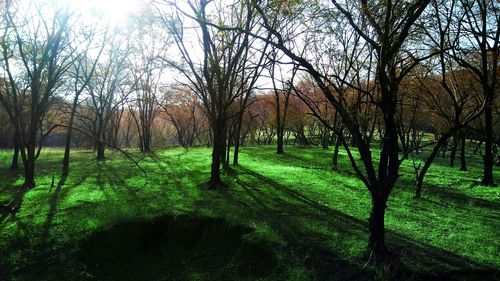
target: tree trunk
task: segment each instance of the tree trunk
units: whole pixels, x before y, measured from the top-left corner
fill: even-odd
[[[450,167],[454,167],[456,155],[457,148],[458,144],[457,137],[456,134],[453,138],[453,142],[451,147],[450,156],[450,161],[449,165]]]
[[[29,143],[26,147],[26,159],[24,162],[25,175],[25,180],[23,186],[28,189],[32,188],[36,186],[35,179],[35,144],[33,143]]]
[[[225,124],[221,124],[217,119],[215,121],[213,132],[213,147],[211,168],[211,172],[210,179],[207,184],[208,189],[220,189],[226,187],[226,185],[221,179],[220,171],[221,161],[224,161],[223,157],[225,156],[225,145],[226,147],[225,133],[226,133],[224,128]]]
[[[144,153],[148,153],[151,152],[151,148],[149,142],[144,141],[146,142],[144,142],[144,147],[142,152]]]
[[[415,146],[415,154],[418,155],[420,151],[419,146],[420,142],[418,138],[417,129],[415,128],[413,128],[411,133],[412,137],[412,143],[414,148]]]
[[[328,136],[329,138],[328,129],[326,128],[327,127],[323,128],[322,137],[322,149],[327,149],[329,147]]]
[[[483,159],[483,178],[480,184],[487,186],[494,186],[493,175],[493,167],[494,163],[493,154],[493,141],[492,137],[493,133],[493,119],[492,112],[491,101],[487,103],[484,113],[485,121],[485,151]]]
[[[462,131],[460,135],[461,145],[460,158],[461,162],[461,166],[460,170],[463,171],[467,171],[466,156],[466,138],[465,134],[462,129]]]
[[[340,132],[339,134],[337,136],[335,143],[334,149],[332,157],[332,168],[333,170],[337,170],[338,168],[338,160],[339,148],[341,144],[342,136]],[[341,132],[343,131],[339,131]]]
[[[219,155],[221,159],[222,164],[225,164],[226,160],[226,156],[227,142],[226,144],[227,133],[226,131],[221,129],[220,133],[218,135],[220,136],[214,136],[214,146],[216,145],[215,143],[215,139],[218,138],[220,139],[220,153]],[[214,133],[215,135],[215,132]]]
[[[28,189],[35,187],[34,172],[35,174],[35,166],[34,159],[28,159],[25,164],[25,180],[23,185]]]
[[[139,133],[138,132],[139,136],[138,138],[139,140],[139,148],[141,152],[144,152],[144,148],[142,135]],[[181,142],[180,142],[181,144],[183,143]]]
[[[14,140],[14,153],[12,158],[11,167],[10,165],[10,170],[17,170],[19,167],[18,161],[19,157],[19,151],[20,147],[18,139],[18,137],[15,137]]]
[[[227,139],[226,151],[225,155],[225,160],[223,166],[224,164],[224,169],[226,173],[226,176],[229,172],[230,170],[229,163],[230,159],[231,143],[232,135],[231,133]]]
[[[74,122],[74,117],[76,112],[76,108],[78,104],[78,99],[79,93],[77,93],[73,101],[73,102],[69,123],[69,125],[67,129],[67,133],[65,143],[65,148],[63,160],[62,177],[67,177],[69,174],[70,149],[71,147],[72,127]]]
[[[237,127],[236,128],[236,132],[234,136],[234,145],[233,162],[233,166],[237,166],[238,164],[239,153],[239,149],[241,138],[242,119],[243,114],[240,114],[240,118],[238,121]]]
[[[276,97],[276,119],[277,139],[277,148],[276,153],[278,154],[282,154],[284,153],[283,146],[283,130],[281,118],[281,113],[279,95],[278,93],[275,93]]]
[[[97,155],[96,159],[99,160],[104,160],[105,158],[105,144],[101,141],[97,141]]]
[[[369,232],[370,230],[369,239],[368,250],[375,259],[379,261],[383,260],[389,257],[389,251],[385,244],[385,228],[384,221],[386,206],[387,198],[383,196],[379,197],[372,194],[372,207],[369,220]]]
[[[211,172],[210,179],[208,183],[208,188],[211,189],[217,189],[221,187],[222,183],[222,181],[220,176],[220,172],[221,152],[222,152],[221,145],[219,140],[214,140],[214,143],[212,155]]]
[[[229,167],[230,158],[231,144],[234,131],[233,128],[229,128],[225,135],[226,136],[224,144],[224,153],[222,161],[223,167],[226,174],[226,175],[230,173],[230,165]]]
[[[282,127],[280,126],[281,127],[277,128],[277,149],[276,153],[279,154],[284,154],[284,150],[283,148],[284,144],[283,142],[284,136],[284,132]]]
[[[444,158],[446,155],[446,151],[448,146],[448,142],[447,142],[443,144],[442,149],[442,153],[441,157]]]
[[[70,152],[71,140],[72,130],[73,116],[71,116],[68,129],[67,128],[67,133],[65,143],[65,149],[64,153],[63,160],[62,177],[67,177],[69,174],[69,168]]]
[[[143,153],[148,153],[152,151],[151,148],[151,137],[149,132],[144,132],[143,135],[144,140],[143,141]]]
[[[416,185],[415,183],[416,191],[415,196],[416,198],[420,198],[423,184],[423,181],[427,171],[438,154],[442,147],[446,145],[447,141],[451,135],[443,135],[438,141],[432,152],[426,160],[423,167],[417,175],[416,180]]]
[[[234,145],[233,162],[233,166],[237,166],[238,165],[239,155],[239,140],[236,140]],[[238,136],[237,139],[239,139]]]

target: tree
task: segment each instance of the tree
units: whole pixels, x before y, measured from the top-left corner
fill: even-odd
[[[312,18],[300,9],[287,2],[263,1],[253,1],[262,19],[261,23],[273,36],[272,40],[268,40],[272,45],[279,49],[304,69],[316,82],[327,99],[338,112],[346,128],[354,139],[361,159],[359,163],[352,154],[351,150],[344,141],[344,146],[357,175],[368,189],[372,198],[372,208],[369,220],[369,252],[376,261],[386,261],[392,256],[385,243],[384,226],[384,218],[388,197],[397,181],[401,161],[398,151],[398,136],[396,120],[397,105],[400,81],[427,56],[420,57],[416,50],[410,48],[411,35],[414,30],[415,23],[429,4],[430,0],[400,1],[373,1],[339,2],[332,0],[333,8],[340,17],[330,14],[328,9],[322,10],[327,16],[319,18],[323,26],[315,26],[314,31],[319,28],[358,35],[353,37],[353,45],[351,51],[355,54],[372,54],[374,67],[372,71],[376,78],[374,90],[369,91],[355,84],[357,77],[363,77],[359,70],[351,75],[352,79],[322,72],[313,60],[296,52],[284,38],[281,32],[273,25],[276,14],[301,12],[292,17],[302,16]],[[355,114],[348,110],[345,104],[336,93],[341,92],[341,85],[345,85],[353,89],[357,94],[369,97],[370,102],[382,116],[381,150],[379,159],[373,158],[371,149],[361,130]],[[357,62],[359,57],[350,55],[349,51],[341,50],[348,54],[347,58],[354,58],[352,65]],[[348,31],[340,26],[352,27]],[[328,44],[323,39],[321,44]],[[329,27],[324,26],[325,20]]]
[[[181,63],[170,60],[166,60],[169,64],[180,72],[187,81],[182,84],[197,94],[203,105],[211,127],[213,148],[210,180],[206,185],[211,189],[219,189],[227,186],[221,181],[220,167],[225,161],[227,145],[228,121],[232,117],[229,110],[236,100],[252,90],[252,82],[259,71],[256,66],[248,70],[245,62],[249,56],[254,41],[247,32],[254,29],[256,23],[254,17],[255,13],[252,5],[246,5],[242,2],[231,5],[227,5],[209,0],[187,1],[189,8],[185,10],[176,2],[175,13],[169,15],[163,14],[163,21],[173,37],[181,58]],[[197,32],[190,36],[199,36],[202,51],[201,58],[192,53],[185,36],[183,23],[192,20],[197,26]],[[222,31],[208,23],[211,21],[218,22],[228,25],[234,25],[243,30]]]
[[[132,107],[130,111],[137,127],[139,138],[139,144],[141,152],[149,153],[152,149],[151,145],[152,141],[152,128],[154,120],[158,112],[158,106],[157,93],[160,89],[164,67],[164,63],[160,58],[165,56],[167,48],[170,43],[169,36],[165,29],[159,28],[153,16],[147,15],[152,11],[144,10],[139,17],[136,17],[133,22],[133,31],[132,35],[134,48],[134,51],[130,53],[129,60],[133,68],[132,74],[137,82],[137,87],[134,92],[135,96],[129,104]]]
[[[10,170],[15,171],[19,170],[19,151],[20,147],[19,142],[17,135],[15,131],[15,122],[8,113],[5,106],[10,106],[10,103],[3,101],[0,110],[0,120],[9,120],[9,122],[4,122],[0,128],[0,135],[4,136],[0,143],[0,147],[5,148],[11,147],[10,140],[12,140],[12,147],[14,148],[14,152],[11,161]],[[2,79],[0,86],[0,99],[2,94],[7,96],[8,92],[8,88],[5,79]]]
[[[69,81],[72,81],[73,87],[69,87],[68,91],[72,91],[74,95],[69,118],[67,126],[67,130],[65,143],[65,147],[63,159],[62,176],[67,177],[69,173],[70,153],[74,120],[80,97],[82,93],[87,87],[94,73],[97,64],[104,49],[107,37],[106,32],[101,40],[98,53],[93,59],[90,54],[93,49],[92,44],[95,44],[99,35],[95,26],[86,26],[81,32],[81,35],[86,44],[80,44],[74,48],[79,48],[83,46],[83,49],[75,52],[76,56],[73,61],[73,65],[70,69],[70,77]]]
[[[276,125],[275,121],[273,117],[273,108],[275,108],[274,101],[275,103],[274,96],[275,95],[263,94],[257,96],[253,99],[248,111],[251,116],[253,116],[252,128],[250,133],[253,142],[260,145],[261,144],[267,145],[271,144],[273,139],[276,135]]]
[[[202,109],[199,103],[196,95],[188,90],[174,89],[165,93],[167,95],[164,100],[160,105],[166,115],[168,120],[174,127],[176,134],[177,143],[186,148],[192,146],[200,133],[200,124],[205,116],[200,116]]]
[[[271,63],[269,68],[269,72],[271,80],[273,87],[273,91],[275,99],[274,103],[275,109],[277,143],[276,154],[284,154],[284,135],[286,123],[288,107],[293,84],[294,83],[293,79],[297,71],[296,67],[292,71],[291,78],[286,81],[283,75],[283,70],[279,63],[282,58],[278,58],[277,52],[274,47],[270,53],[271,59]],[[281,78],[282,79],[278,79],[276,71],[280,74]],[[282,85],[278,88],[278,83]]]
[[[2,3],[3,31],[0,43],[2,50],[2,67],[7,76],[7,91],[0,94],[0,99],[14,124],[16,138],[19,142],[19,149],[24,167],[24,187],[29,188],[35,187],[35,162],[40,153],[43,141],[54,127],[39,135],[46,114],[63,81],[63,77],[72,63],[70,54],[72,50],[69,48],[72,39],[69,30],[70,15],[64,8],[52,7],[41,1],[34,1],[25,2],[8,0]]]
[[[497,83],[499,75],[500,35],[500,4],[494,0],[460,0],[457,2],[451,1],[452,5],[456,6],[455,10],[457,19],[453,22],[450,31],[458,35],[455,39],[453,46],[449,52],[459,65],[470,70],[477,78],[481,82],[483,96],[485,105],[484,110],[484,140],[485,146],[482,184],[491,186],[494,185],[493,176],[494,154],[493,149],[493,106],[495,98],[497,94]]]
[[[131,69],[127,63],[127,57],[130,51],[128,41],[115,32],[111,38],[109,38],[108,43],[95,67],[95,70],[82,73],[84,81],[88,80],[86,87],[86,97],[84,101],[84,105],[78,117],[83,125],[87,128],[83,129],[94,139],[97,152],[96,160],[104,160],[108,126],[118,107],[124,103],[132,91],[135,89],[136,81],[130,81],[129,77]]]

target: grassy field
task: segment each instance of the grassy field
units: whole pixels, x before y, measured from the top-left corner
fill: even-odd
[[[181,218],[198,227],[202,224],[192,218],[204,218],[203,224],[228,229],[240,229],[231,232],[234,242],[250,247],[236,247],[218,263],[209,261],[195,266],[191,261],[200,259],[193,255],[179,265],[186,269],[175,277],[156,280],[317,280],[373,279],[380,276],[364,267],[363,256],[367,241],[367,220],[370,209],[370,198],[367,190],[354,175],[345,155],[341,151],[338,171],[331,171],[331,149],[285,147],[286,155],[276,155],[272,146],[244,147],[240,155],[240,165],[233,175],[224,178],[231,188],[223,191],[210,191],[202,188],[209,175],[210,153],[209,148],[194,148],[187,150],[180,148],[160,150],[145,157],[134,151],[145,174],[118,153],[108,152],[108,161],[97,162],[92,151],[73,151],[70,175],[63,185],[59,184],[62,149],[44,149],[37,163],[37,187],[27,192],[21,191],[22,177],[7,170],[12,152],[0,151],[0,202],[9,202],[13,197],[23,202],[16,214],[0,213],[0,280],[100,280],[93,269],[87,267],[81,257],[81,248],[98,234],[122,222],[151,221],[158,217]],[[470,157],[468,162],[470,171],[464,172],[446,166],[447,159],[438,158],[427,175],[422,199],[415,200],[413,187],[414,175],[410,160],[404,163],[397,186],[390,197],[386,214],[387,242],[400,255],[403,265],[411,271],[437,276],[446,272],[457,272],[464,276],[475,272],[500,269],[500,192],[498,188],[478,186],[481,175],[480,159]],[[204,226],[205,235],[225,237]],[[215,247],[211,253],[198,249],[201,255],[213,255],[220,249]],[[500,183],[500,171],[495,168],[495,181]],[[216,245],[221,241],[202,240],[207,244]],[[185,233],[190,231],[184,226],[175,226]],[[231,248],[220,243],[221,248]]]

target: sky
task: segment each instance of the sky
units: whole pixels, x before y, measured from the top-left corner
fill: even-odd
[[[68,5],[72,9],[74,9],[80,13],[89,15],[94,14],[100,15],[103,20],[107,21],[112,24],[119,24],[124,23],[129,16],[133,14],[139,10],[144,1],[138,0],[57,0],[60,6]]]
[[[126,27],[128,19],[135,14],[139,13],[143,5],[147,4],[148,0],[52,0],[60,7],[68,7],[77,14],[81,15],[80,20],[89,21],[101,20],[110,26]],[[199,39],[192,27],[198,25],[184,21],[185,26],[191,27],[186,30],[184,35],[189,38],[186,43],[191,51],[190,54],[195,61],[201,62],[202,58],[202,51],[198,41]],[[163,80],[168,83],[176,83],[174,81],[185,80],[182,75],[170,69],[166,69]],[[179,57],[178,51],[173,44],[168,50],[167,55],[173,57]],[[269,80],[263,77],[260,80],[259,86],[263,88],[268,88],[272,86]],[[182,9],[189,12],[189,8],[184,1],[175,1],[176,5]],[[158,8],[168,8],[168,5],[159,5]],[[97,53],[97,48],[93,51]],[[268,74],[266,71],[264,75]]]

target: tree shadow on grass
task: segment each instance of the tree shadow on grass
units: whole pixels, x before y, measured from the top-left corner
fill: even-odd
[[[491,201],[478,198],[472,198],[465,195],[461,193],[455,192],[455,189],[444,188],[432,186],[430,186],[426,189],[428,189],[430,194],[432,194],[432,197],[436,197],[441,200],[445,200],[451,204],[461,206],[469,204],[475,206],[482,208],[494,210],[500,210],[500,202]]]
[[[315,231],[297,224],[297,217],[307,220],[321,221],[327,223],[329,228],[340,234],[340,238],[350,238],[354,236],[366,242],[368,233],[368,226],[367,222],[345,214],[336,210],[332,209],[306,197],[302,194],[256,172],[240,167],[241,174],[251,176],[250,180],[238,179],[237,183],[241,186],[255,204],[249,204],[255,213],[260,213],[260,217],[264,219],[288,241],[308,245],[320,245],[333,238],[320,231]],[[408,269],[409,271],[425,269],[429,269],[427,278],[440,278],[452,272],[460,272],[464,275],[469,274],[493,274],[495,269],[452,252],[429,245],[386,229],[386,238],[390,247],[400,254],[404,261],[410,261],[413,268]],[[341,248],[335,249],[338,256],[342,257]]]
[[[0,251],[0,280],[7,279],[10,271],[10,266],[8,266],[8,259],[11,252],[26,246],[33,237],[33,230],[31,226],[23,222],[18,216],[18,214],[23,204],[25,195],[29,190],[22,185],[17,185],[14,183],[18,180],[19,170],[9,170],[6,174],[7,176],[2,178],[3,182],[2,185],[6,190],[1,191],[10,195],[10,199],[4,203],[2,201],[2,207],[0,210],[0,230],[1,230],[8,225],[9,221],[17,225],[15,237],[17,237],[13,243],[8,245],[5,251]],[[6,277],[2,279],[2,275]]]
[[[50,231],[53,225],[53,221],[55,216],[57,215],[59,202],[61,200],[65,197],[69,190],[70,187],[62,188],[67,180],[67,176],[62,176],[59,181],[54,191],[51,186],[50,190],[48,191],[52,193],[49,202],[49,208],[45,222],[43,226],[41,237],[42,244],[46,246],[44,251],[50,251],[49,246]],[[83,177],[80,181],[83,182]],[[79,185],[78,181],[76,185]]]
[[[68,251],[68,249],[60,249],[54,252],[54,245],[52,239],[53,234],[51,233],[55,225],[54,220],[60,210],[60,204],[66,197],[71,190],[81,185],[91,174],[95,173],[95,170],[91,170],[69,184],[67,184],[68,176],[61,176],[56,186],[51,185],[47,192],[50,194],[47,201],[48,205],[48,209],[46,217],[40,231],[35,233],[35,241],[27,241],[18,247],[24,247],[25,256],[28,256],[28,261],[11,274],[17,275],[21,272],[33,276],[45,276],[49,270],[53,274],[53,278],[59,280],[60,274],[59,270],[54,270]],[[23,223],[19,219],[16,224],[20,225]]]

